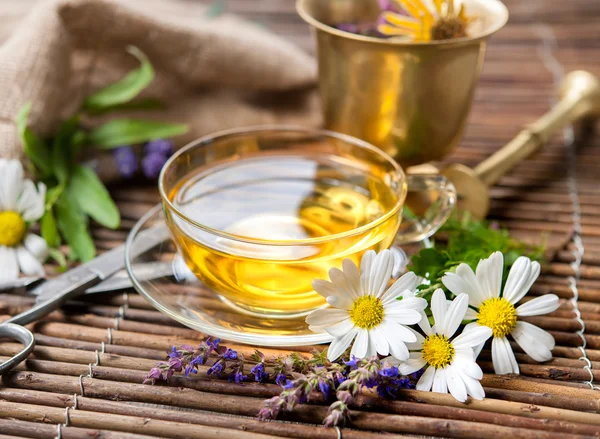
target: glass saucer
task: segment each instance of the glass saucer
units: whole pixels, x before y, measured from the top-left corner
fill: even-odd
[[[331,342],[332,338],[328,333],[316,333],[309,330],[304,317],[296,318],[268,318],[245,313],[230,304],[216,292],[203,284],[194,276],[176,252],[175,247],[168,234],[161,205],[157,205],[142,217],[132,229],[126,241],[125,258],[126,268],[136,290],[143,296],[158,310],[184,325],[208,335],[240,343],[269,347],[287,347],[309,345]],[[137,255],[136,240],[142,230],[158,225],[158,234],[164,234],[167,238],[151,250]],[[416,246],[416,250],[423,245],[428,246],[430,241],[426,240]],[[148,273],[148,267],[153,267],[154,273]],[[415,250],[408,248],[409,254]]]
[[[333,339],[328,333],[315,333],[309,330],[304,317],[292,319],[273,319],[245,314],[227,304],[217,293],[201,283],[195,277],[180,260],[173,243],[169,238],[148,252],[135,256],[136,238],[142,230],[164,222],[161,206],[157,205],[141,218],[131,231],[126,243],[125,261],[128,273],[136,290],[143,296],[157,309],[182,324],[210,336],[217,337],[240,343],[263,346],[280,347],[309,345],[329,342]],[[150,263],[157,263],[167,270],[161,270],[161,276],[150,279],[146,271]]]

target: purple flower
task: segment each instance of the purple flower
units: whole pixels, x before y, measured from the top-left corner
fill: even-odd
[[[318,383],[321,393],[326,397],[328,397],[330,395],[331,387],[329,383],[325,380],[319,379]]]
[[[361,360],[358,358],[355,357],[357,356],[352,355],[350,360],[344,362],[345,365],[351,367],[352,369],[356,369],[358,366],[358,362]]]
[[[229,376],[228,380],[231,382],[236,382],[234,383],[240,384],[247,379],[247,376],[243,374],[240,370],[234,372]]]
[[[145,156],[142,161],[142,168],[145,176],[152,179],[157,178],[163,166],[167,160],[167,157],[161,154],[157,153],[152,153]]]
[[[237,352],[233,350],[228,348],[226,352],[223,354],[223,358],[231,360],[234,360],[238,358]]]
[[[220,338],[215,338],[214,340],[209,338],[209,339],[206,340],[206,344],[213,349],[217,350],[220,342]]]
[[[120,175],[125,178],[131,178],[139,168],[138,158],[134,151],[130,146],[125,145],[118,148],[114,149],[113,156],[116,162],[117,168]]]
[[[169,352],[168,350],[167,353],[167,354],[169,358],[179,358],[181,355],[174,345]]]
[[[423,368],[411,374],[411,377],[416,380],[417,380],[424,374],[425,370],[425,368]]]
[[[396,377],[399,375],[399,371],[397,367],[393,366],[392,367],[381,369],[379,372],[380,375],[386,377]]]
[[[173,145],[171,141],[163,139],[158,139],[148,142],[145,146],[145,156],[142,161],[142,166],[145,176],[152,179],[158,177],[163,166],[173,151]]]
[[[215,364],[208,369],[207,374],[209,375],[213,374],[218,375],[222,372],[223,368],[223,366],[221,362],[219,362]]]
[[[144,384],[148,383],[152,383],[153,384],[162,377],[162,371],[159,367],[155,367],[150,370],[150,371],[146,376],[143,382]]]
[[[288,390],[293,388],[294,386],[294,382],[290,380],[287,380],[284,385],[283,384],[284,389]]]
[[[183,368],[182,359],[178,357],[171,357],[169,360],[168,365],[169,363],[169,368],[173,370],[173,371],[180,372]]]
[[[251,369],[251,373],[255,376],[255,381],[259,382],[263,382],[264,381],[268,378],[268,374],[265,372],[263,363],[258,363]]]
[[[282,386],[283,386],[291,381],[287,380],[286,375],[282,373],[278,373],[275,379],[275,383]]]
[[[147,154],[158,153],[164,156],[170,156],[173,152],[173,144],[170,140],[164,139],[157,139],[149,142],[145,145],[145,153]]]

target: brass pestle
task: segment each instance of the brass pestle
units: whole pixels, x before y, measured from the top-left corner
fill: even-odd
[[[491,156],[472,169],[464,165],[458,164],[450,165],[440,172],[454,184],[458,197],[458,210],[468,211],[476,218],[483,219],[487,214],[490,207],[489,187],[495,183],[516,165],[536,152],[559,130],[576,121],[600,116],[600,82],[596,76],[586,71],[574,71],[567,74],[560,85],[559,90],[560,100],[554,107],[534,123],[526,126],[515,138]]]

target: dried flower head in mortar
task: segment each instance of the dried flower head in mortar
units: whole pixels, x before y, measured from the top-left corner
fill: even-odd
[[[468,36],[467,28],[470,21],[465,12],[465,7],[463,3],[458,4],[457,0],[391,0],[402,12],[396,12],[389,10],[383,10],[377,30],[386,37],[400,36],[407,37],[414,41],[443,40]]]

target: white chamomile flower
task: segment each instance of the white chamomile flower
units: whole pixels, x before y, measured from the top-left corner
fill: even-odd
[[[414,297],[413,292],[420,280],[413,272],[406,273],[388,288],[388,284],[394,270],[395,256],[388,250],[384,250],[377,254],[373,251],[366,252],[362,258],[359,270],[351,260],[345,259],[342,265],[343,271],[333,267],[329,273],[331,281],[315,280],[312,285],[320,295],[324,296],[332,307],[314,311],[305,319],[312,331],[326,331],[334,338],[328,350],[328,358],[331,362],[336,359],[354,342],[351,353],[358,358],[370,357],[377,354],[390,355],[400,360],[410,357],[406,343],[416,342],[418,333],[406,326],[418,323],[427,304],[425,299]],[[397,300],[398,296],[403,296],[402,300]]]
[[[24,178],[22,165],[18,160],[12,160],[0,159],[0,279],[13,279],[18,277],[20,271],[28,275],[44,275],[42,263],[47,258],[48,250],[45,240],[38,236],[28,232],[29,225],[40,219],[44,212],[45,206],[45,186],[41,183],[36,187],[32,181]]]
[[[466,326],[488,326],[493,332],[492,351],[492,360],[496,374],[519,373],[519,368],[507,336],[510,334],[521,348],[533,359],[540,362],[550,360],[555,343],[551,334],[527,322],[520,321],[519,317],[540,315],[549,313],[559,308],[559,298],[553,294],[546,294],[516,306],[519,301],[524,297],[540,273],[540,264],[522,256],[517,259],[511,268],[503,290],[502,283],[504,263],[502,253],[496,251],[488,258],[479,262],[475,272],[466,264],[459,265],[454,273],[447,273],[442,279],[443,284],[454,294],[465,293],[469,296],[469,305],[475,309],[468,309],[466,320],[477,320]]]
[[[416,386],[417,390],[427,391],[432,390],[439,393],[449,393],[460,402],[466,402],[467,394],[480,401],[485,395],[479,380],[483,377],[482,369],[476,363],[475,347],[485,342],[492,334],[491,328],[480,326],[465,328],[461,334],[452,339],[467,311],[469,297],[465,294],[460,294],[451,302],[447,302],[444,292],[438,288],[432,296],[431,307],[435,326],[430,326],[428,319],[424,317],[419,324],[426,337],[421,337],[417,344],[411,346],[411,352],[409,361],[399,363],[399,369],[401,373],[407,375],[426,367]]]

